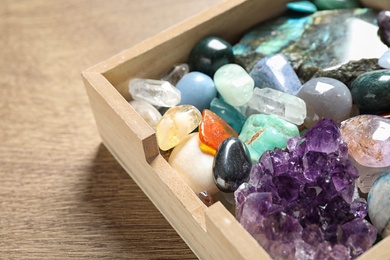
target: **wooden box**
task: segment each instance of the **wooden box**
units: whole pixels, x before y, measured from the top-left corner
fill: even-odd
[[[207,208],[159,153],[154,130],[136,113],[128,103],[130,96],[127,89],[129,80],[134,77],[157,78],[174,64],[185,62],[191,49],[195,43],[206,36],[213,35],[219,36],[234,44],[244,32],[254,25],[278,15],[284,11],[286,0],[225,0],[219,4],[159,34],[96,65],[82,73],[83,78],[100,135],[104,144],[128,173],[140,187],[198,257],[202,259],[269,259],[269,255],[258,244],[241,226],[230,212],[219,202]],[[388,259],[390,255],[390,239],[385,239],[363,255],[360,259]]]

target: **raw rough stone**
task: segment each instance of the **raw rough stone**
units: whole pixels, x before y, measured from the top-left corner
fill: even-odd
[[[184,63],[175,65],[168,71],[163,75],[162,74],[161,80],[162,80],[170,82],[173,86],[176,86],[177,82],[185,75],[189,73],[189,68],[188,64]]]
[[[140,115],[155,131],[157,126],[157,125],[162,116],[161,115],[159,111],[153,106],[149,103],[143,100],[133,100],[128,103],[140,114]]]

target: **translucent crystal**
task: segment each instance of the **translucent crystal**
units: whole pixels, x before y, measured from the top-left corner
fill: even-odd
[[[155,106],[164,107],[172,107],[176,105],[180,102],[181,98],[181,94],[179,90],[175,88],[172,84],[167,81],[149,79],[135,78],[129,81],[129,91],[131,95],[134,100],[144,100]]]
[[[185,75],[189,73],[189,65],[185,63],[181,63],[183,64],[179,64],[175,65],[161,77],[161,80],[170,82],[172,85],[176,86],[177,82]]]
[[[301,125],[306,117],[306,106],[305,102],[301,99],[295,96],[276,90],[269,88],[255,88],[253,95],[251,99],[248,103],[248,107],[246,115],[248,116],[255,113],[273,114],[281,117],[288,121],[297,125]]]

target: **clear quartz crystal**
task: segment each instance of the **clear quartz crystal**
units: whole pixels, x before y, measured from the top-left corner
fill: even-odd
[[[292,123],[297,125],[301,125],[306,117],[306,106],[305,102],[301,99],[295,96],[276,90],[269,88],[255,88],[253,95],[251,99],[248,103],[248,107],[246,113],[247,117],[248,116],[255,113],[259,113],[276,115]]]
[[[146,101],[155,106],[162,107],[172,107],[176,105],[180,102],[181,98],[181,94],[179,90],[175,88],[172,84],[167,81],[149,79],[135,78],[130,80],[129,85],[129,91],[131,95],[134,100],[142,100]]]
[[[179,64],[175,65],[161,77],[161,80],[167,81],[171,83],[172,85],[176,86],[177,82],[185,75],[189,73],[189,65],[185,63],[181,63],[183,64]]]

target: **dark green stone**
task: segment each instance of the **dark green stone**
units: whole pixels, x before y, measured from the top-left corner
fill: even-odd
[[[370,9],[345,9],[326,11],[319,11],[311,15],[300,17],[283,16],[256,27],[243,36],[242,38],[233,48],[237,63],[241,64],[247,71],[251,70],[258,59],[278,53],[284,54],[294,68],[302,82],[305,82],[317,73],[336,69],[345,64],[362,59],[377,59],[388,49],[386,45],[382,43],[380,39],[377,35],[378,27],[376,23],[376,12]],[[350,78],[347,74],[347,78],[339,79],[347,85]]]
[[[352,84],[351,92],[354,103],[358,105],[362,113],[372,113],[377,114],[386,112],[390,112],[390,70],[378,70],[364,73],[357,77]]]
[[[314,0],[314,4],[316,5],[319,10],[330,10],[337,9],[354,8],[359,7],[361,6],[359,2],[356,0]]]
[[[233,128],[237,133],[241,132],[242,127],[246,120],[246,117],[239,112],[232,106],[229,104],[218,98],[215,98],[211,101],[210,106],[210,110],[219,116]]]
[[[188,60],[188,64],[190,68],[190,71],[196,71],[204,73],[212,77],[218,68],[226,64],[234,62],[234,57],[233,52],[232,45],[226,41],[218,37],[206,37],[196,44],[191,51]]]

